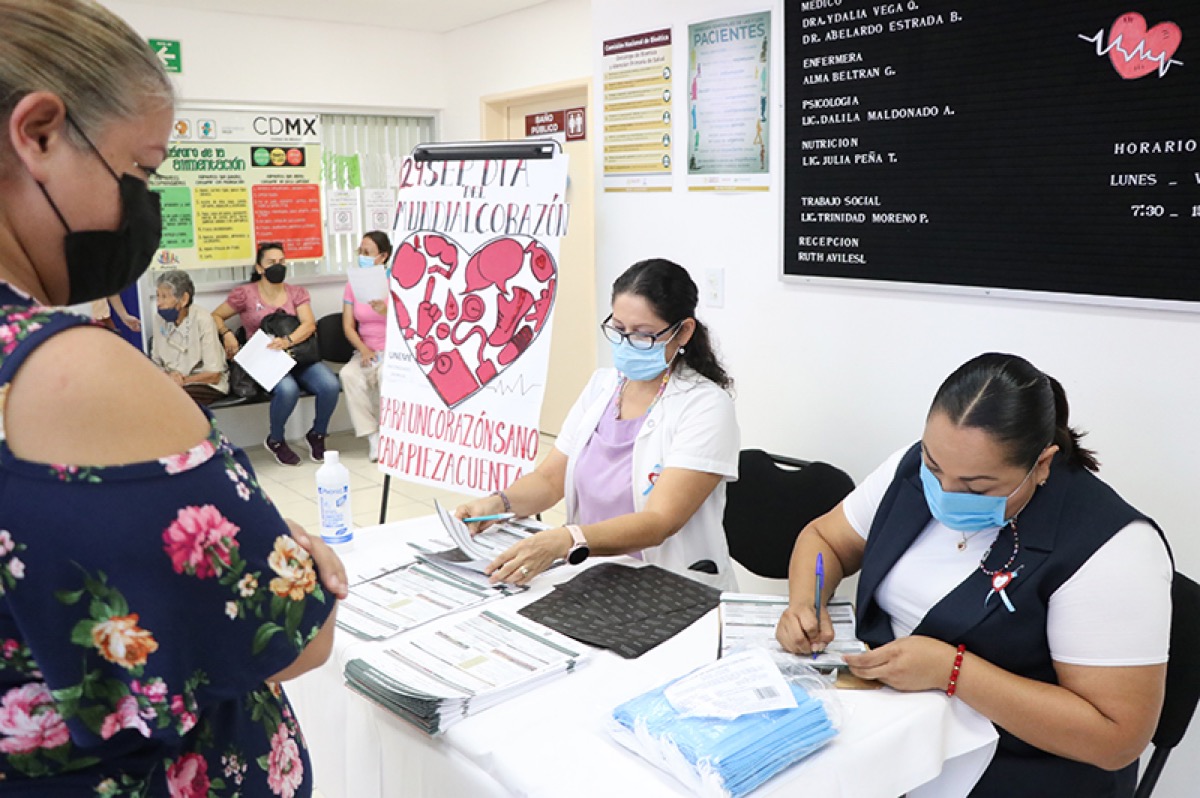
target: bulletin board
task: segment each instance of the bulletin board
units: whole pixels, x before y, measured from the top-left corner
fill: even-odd
[[[790,0],[785,7],[786,120],[783,267],[785,277],[849,278],[879,285],[1013,289],[1030,295],[1126,298],[1200,303],[1200,4],[1187,0],[1136,3],[1077,0],[958,4],[939,0]]]

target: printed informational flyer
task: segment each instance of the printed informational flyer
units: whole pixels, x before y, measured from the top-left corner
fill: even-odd
[[[669,28],[614,38],[603,42],[604,83],[603,87],[604,191],[670,191],[672,176],[672,33]]]
[[[769,188],[769,137],[771,102],[770,60],[771,16],[770,11],[713,20],[691,25],[688,29],[688,120],[687,165],[689,190],[764,191]]]
[[[320,116],[315,113],[267,111],[232,111],[182,105],[178,106],[167,155],[149,186],[161,196],[164,235],[151,267],[159,269],[181,268],[189,270],[249,265],[253,259],[256,242],[280,241],[291,261],[324,257],[323,215],[320,182],[322,155]]]

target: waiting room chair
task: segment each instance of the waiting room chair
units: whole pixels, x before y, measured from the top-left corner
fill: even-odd
[[[322,360],[331,362],[344,364],[350,360],[355,350],[345,334],[342,319],[342,312],[325,315],[317,321],[317,334],[319,351]]]
[[[1200,699],[1200,585],[1176,571],[1172,585],[1172,620],[1164,702],[1156,730],[1152,739],[1153,753],[1136,789],[1135,798],[1149,798],[1171,752],[1183,738]]]
[[[724,526],[731,557],[757,576],[771,578],[786,578],[789,562],[796,537],[809,522],[834,508],[854,487],[854,481],[843,471],[826,463],[805,461],[772,454],[756,449],[740,451],[738,481],[728,483]]]

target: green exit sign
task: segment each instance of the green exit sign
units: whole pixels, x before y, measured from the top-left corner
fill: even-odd
[[[180,40],[150,39],[149,44],[156,54],[167,72],[174,73],[182,73],[181,47]]]

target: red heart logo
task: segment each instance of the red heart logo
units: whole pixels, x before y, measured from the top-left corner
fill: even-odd
[[[533,237],[519,235],[494,239],[470,253],[450,237],[418,232],[408,235],[397,249],[391,268],[391,288],[396,321],[416,362],[446,406],[452,408],[479,391],[520,358],[542,331],[555,300],[558,263]]]
[[[1012,575],[1007,572],[1002,572],[995,575],[992,580],[992,586],[994,591],[1001,591],[1012,579]]]
[[[1109,56],[1117,73],[1124,79],[1137,79],[1156,71],[1171,58],[1178,48],[1182,39],[1181,29],[1174,22],[1162,22],[1147,30],[1145,17],[1135,12],[1122,14],[1114,23],[1109,33]]]

